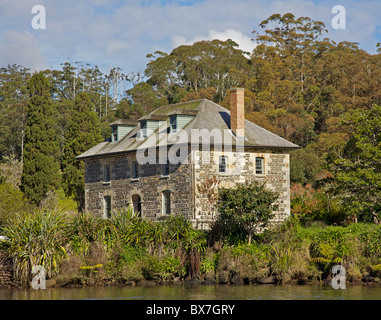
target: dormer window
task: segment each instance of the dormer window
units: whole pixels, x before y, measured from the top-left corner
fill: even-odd
[[[170,115],[170,133],[176,133],[177,131],[177,117],[176,115],[172,115],[171,117]]]
[[[169,114],[169,132],[172,133],[176,133],[178,132],[188,125],[188,123],[192,121],[195,117],[197,113],[197,110],[188,110],[176,109]]]
[[[117,129],[116,127],[112,127],[112,140],[113,142],[117,142],[118,140],[118,136]]]
[[[142,138],[146,138],[147,136],[147,121],[145,120],[141,121],[140,122],[140,137]]]
[[[136,126],[136,121],[132,120],[126,120],[120,119],[110,124],[111,128],[111,142],[117,142],[132,131]]]

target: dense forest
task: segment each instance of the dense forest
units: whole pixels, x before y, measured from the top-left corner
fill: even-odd
[[[162,105],[202,98],[208,98],[229,109],[229,87],[245,87],[245,118],[303,147],[291,153],[292,213],[305,222],[316,220],[339,224],[349,221],[379,221],[381,189],[381,54],[370,54],[359,48],[357,43],[345,42],[336,43],[329,38],[325,25],[321,22],[289,13],[284,15],[276,14],[261,22],[253,34],[253,40],[257,45],[252,52],[243,52],[233,40],[202,41],[177,47],[169,53],[159,51],[147,54],[148,61],[144,73],[130,72],[124,74],[119,67],[114,67],[109,74],[102,73],[97,66],[87,64],[63,62],[59,71],[50,69],[33,74],[25,66],[11,65],[0,68],[0,210],[0,220],[13,213],[31,206],[48,206],[56,203],[59,194],[76,201],[79,209],[83,209],[83,164],[75,160],[75,156],[110,135],[109,123],[119,118],[136,119]]]

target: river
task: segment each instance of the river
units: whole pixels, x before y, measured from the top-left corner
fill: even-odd
[[[57,288],[52,288],[40,290],[28,289],[0,289],[0,300],[381,300],[381,287],[371,287],[360,285],[347,285],[346,289],[335,289],[317,284],[308,284],[306,285],[209,285],[191,286],[171,285],[146,287],[142,286],[110,287]]]

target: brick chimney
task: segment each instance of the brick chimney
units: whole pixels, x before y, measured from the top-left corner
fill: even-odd
[[[244,88],[231,88],[230,91],[230,112],[231,116],[230,119],[231,129],[238,138],[244,138],[245,134],[245,126],[244,103]]]

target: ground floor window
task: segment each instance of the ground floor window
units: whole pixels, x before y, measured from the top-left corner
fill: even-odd
[[[165,215],[169,215],[171,214],[170,205],[170,196],[171,192],[169,190],[165,190],[164,192],[163,190],[163,212]]]
[[[111,196],[105,196],[104,199],[104,217],[106,218],[110,218],[111,216]]]

